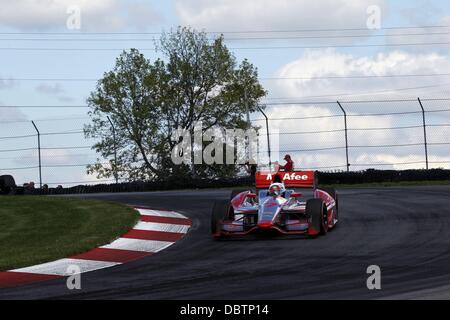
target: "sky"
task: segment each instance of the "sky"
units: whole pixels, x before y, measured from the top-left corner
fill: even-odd
[[[14,1],[0,0],[0,136],[0,174],[12,173],[19,182],[38,181],[36,139],[32,119],[43,134],[41,138],[44,183],[69,185],[96,180],[85,173],[84,164],[92,163],[97,157],[89,147],[93,142],[84,139],[81,132],[87,121],[86,99],[103,73],[111,70],[120,51],[134,47],[141,49],[151,61],[159,56],[152,47],[160,32],[186,26],[205,31],[212,37],[223,32],[228,46],[239,62],[246,57],[258,68],[260,79],[269,95],[261,102],[267,104],[267,114],[271,119],[284,118],[270,122],[270,133],[280,132],[279,140],[273,136],[274,151],[273,160],[281,160],[285,150],[305,150],[290,152],[299,167],[312,168],[345,169],[345,143],[342,118],[300,119],[318,115],[340,115],[340,110],[335,101],[340,100],[349,113],[349,128],[350,160],[355,170],[373,167],[390,169],[423,168],[424,164],[422,117],[420,113],[398,116],[354,116],[359,114],[421,111],[416,97],[421,97],[427,110],[450,109],[450,101],[433,99],[448,99],[450,84],[450,2],[433,0],[363,0],[359,1],[337,0],[218,0],[214,1],[198,0],[145,1],[141,0],[18,0]],[[432,167],[450,167],[449,136],[450,111],[427,114],[429,141],[429,158]],[[80,29],[68,29],[67,22],[74,8],[80,12]],[[374,6],[379,9],[379,30],[368,30],[367,23],[371,20]],[[364,131],[360,128],[412,127],[407,129]],[[370,148],[363,146],[402,144],[407,146]],[[314,134],[290,134],[290,132],[334,131]],[[251,116],[257,124],[263,125],[260,113]],[[377,102],[377,100],[412,100],[400,102]],[[376,101],[372,103],[353,103],[354,100]],[[392,77],[392,75],[415,75],[404,77]],[[28,106],[56,106],[46,108]]]

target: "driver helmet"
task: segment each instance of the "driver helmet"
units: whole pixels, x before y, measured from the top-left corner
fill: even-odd
[[[269,190],[268,192],[270,196],[278,196],[282,195],[285,191],[285,187],[283,183],[274,183],[270,185]]]

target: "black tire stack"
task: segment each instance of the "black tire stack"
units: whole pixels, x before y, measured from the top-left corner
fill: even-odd
[[[16,186],[17,188],[14,178],[10,175],[3,175],[1,176],[0,177],[0,195],[7,195],[15,192]]]

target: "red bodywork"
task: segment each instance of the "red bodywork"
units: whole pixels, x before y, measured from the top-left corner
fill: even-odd
[[[277,172],[261,171],[256,173],[256,189],[264,188],[268,188],[272,183],[277,182],[283,182],[286,188],[315,188],[315,171],[304,171],[282,172]]]

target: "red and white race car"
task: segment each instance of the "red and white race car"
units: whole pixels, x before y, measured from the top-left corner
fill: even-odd
[[[294,172],[256,172],[256,194],[250,190],[236,190],[232,192],[230,200],[216,201],[213,208],[211,223],[211,233],[216,238],[231,236],[241,236],[256,232],[266,232],[273,231],[283,234],[303,234],[314,236],[327,233],[329,229],[334,228],[338,221],[338,195],[334,189],[320,189],[316,187],[315,171],[296,171]]]

